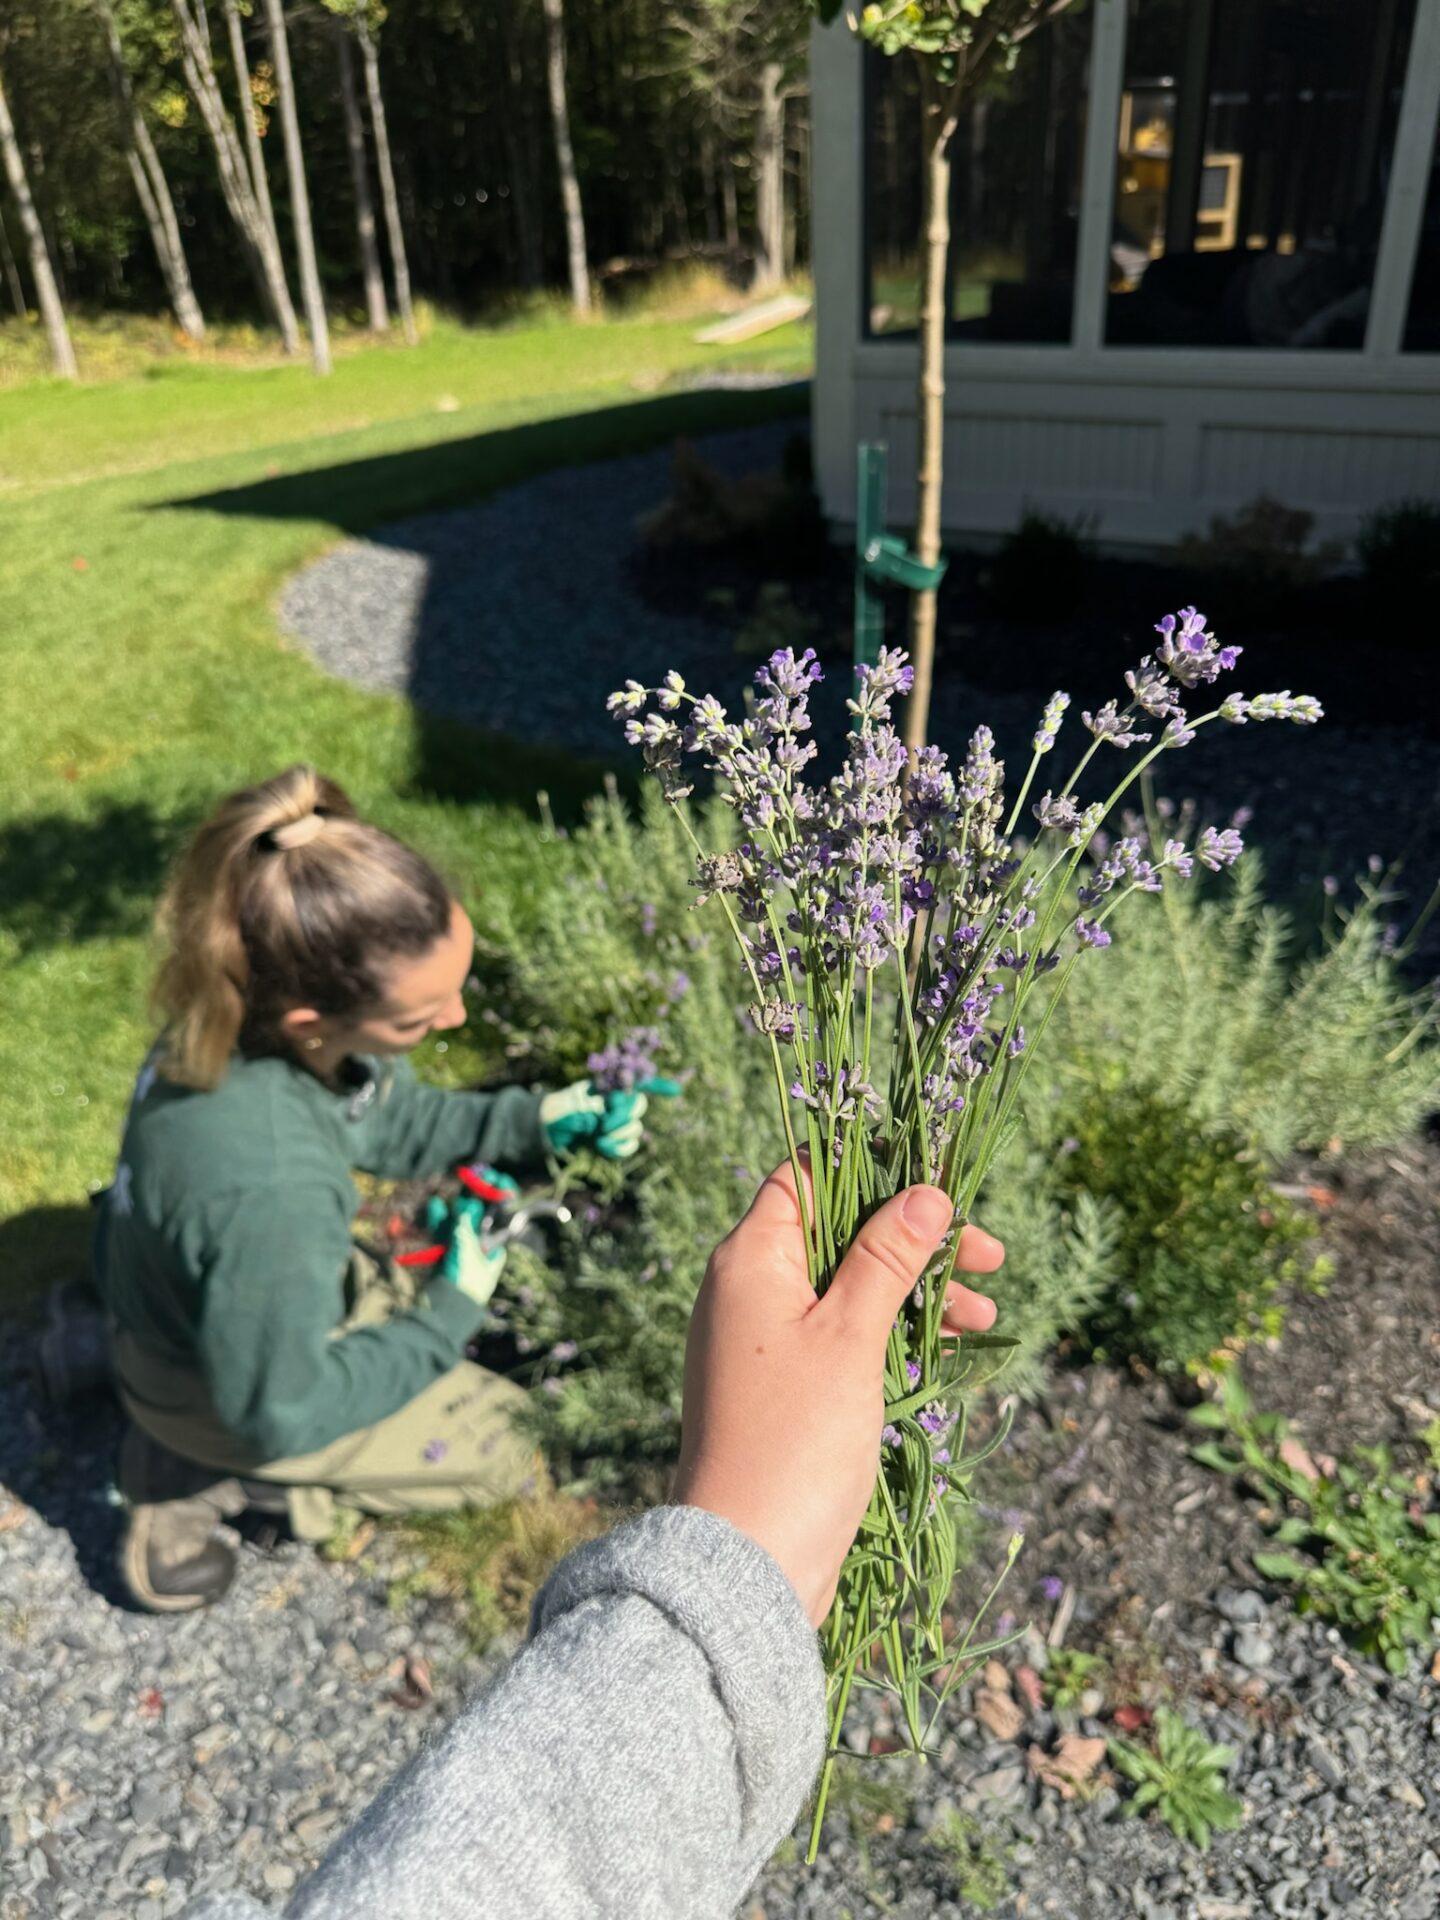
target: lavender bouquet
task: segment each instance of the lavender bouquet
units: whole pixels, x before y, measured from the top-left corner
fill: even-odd
[[[1065,784],[1046,788],[1029,808],[1038,832],[1018,831],[1070,701],[1058,691],[1044,710],[1021,786],[1008,812],[991,730],[978,726],[958,768],[929,746],[909,764],[890,707],[912,684],[905,653],[887,649],[856,673],[851,734],[841,770],[825,784],[807,784],[804,771],[816,757],[808,700],[822,673],[812,652],[777,651],[755,676],[756,698],[744,720],[732,721],[714,696],[695,697],[673,671],[657,689],[631,681],[608,701],[673,803],[691,793],[687,756],[714,772],[740,831],[734,849],[710,853],[692,832],[700,900],[717,899],[739,947],[755,1030],[769,1049],[788,1148],[799,1187],[810,1279],[823,1294],[861,1223],[891,1195],[917,1180],[941,1185],[954,1202],[955,1226],[889,1337],[885,1428],[875,1492],[824,1629],[831,1737],[810,1840],[813,1860],[848,1700],[857,1682],[897,1693],[913,1747],[923,1750],[948,1693],[996,1642],[976,1640],[997,1582],[957,1647],[944,1612],[956,1571],[955,1510],[981,1452],[964,1453],[965,1392],[985,1351],[1007,1345],[1000,1335],[941,1336],[941,1318],[956,1240],[990,1168],[1015,1129],[1025,1071],[1069,976],[1082,957],[1111,943],[1106,923],[1124,898],[1234,863],[1242,846],[1237,830],[1205,828],[1193,843],[1098,839],[1113,808],[1158,755],[1187,745],[1212,720],[1316,722],[1322,710],[1309,696],[1230,694],[1207,712],[1186,705],[1235,664],[1240,648],[1219,646],[1193,607],[1158,623],[1159,645],[1126,678],[1130,698],[1079,716],[1090,739]],[[1108,797],[1082,806],[1076,790],[1098,754],[1137,749]],[[814,1206],[806,1206],[801,1154],[808,1155]]]

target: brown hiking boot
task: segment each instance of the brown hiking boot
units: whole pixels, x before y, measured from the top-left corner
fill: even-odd
[[[235,1548],[215,1536],[217,1521],[240,1514],[246,1503],[239,1483],[171,1452],[132,1423],[120,1444],[119,1486],[129,1508],[129,1517],[120,1551],[120,1574],[131,1596],[142,1609],[157,1613],[189,1611],[213,1604],[227,1592],[237,1568]]]

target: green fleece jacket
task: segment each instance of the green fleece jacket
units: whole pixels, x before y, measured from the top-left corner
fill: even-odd
[[[366,1059],[349,1062],[349,1085],[334,1091],[292,1061],[236,1057],[219,1088],[199,1092],[175,1086],[147,1066],[139,1077],[128,1115],[114,1184],[102,1202],[95,1252],[96,1283],[120,1326],[165,1358],[200,1369],[224,1427],[266,1462],[305,1454],[396,1412],[461,1358],[483,1315],[467,1297],[441,1279],[428,1286],[415,1310],[336,1338],[346,1310],[344,1285],[358,1200],[351,1169],[388,1177],[426,1176],[475,1159],[517,1168],[543,1157],[537,1095],[515,1087],[492,1093],[447,1092],[418,1083],[405,1061]]]

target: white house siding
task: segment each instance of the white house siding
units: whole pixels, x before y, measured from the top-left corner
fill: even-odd
[[[947,351],[945,524],[951,535],[1000,533],[1013,527],[1026,506],[1095,518],[1101,542],[1150,546],[1170,542],[1263,493],[1315,514],[1317,536],[1351,535],[1367,510],[1406,495],[1440,495],[1440,355],[1401,354],[1399,345],[1440,107],[1440,0],[1420,0],[1363,352],[1103,347],[1101,337],[1125,9],[1114,0],[1097,8],[1091,129],[1087,145],[1072,346],[955,343]],[[817,362],[814,397],[815,470],[827,512],[841,525],[854,521],[856,445],[882,439],[891,447],[891,519],[903,525],[913,512],[915,343],[863,337],[861,57],[859,45],[842,23],[816,32],[812,49],[814,116],[814,252],[817,287]]]

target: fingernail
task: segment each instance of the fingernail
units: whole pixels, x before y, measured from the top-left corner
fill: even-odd
[[[902,1203],[901,1216],[907,1228],[918,1238],[933,1244],[939,1240],[950,1224],[953,1214],[951,1203],[947,1195],[937,1188],[926,1186],[919,1186],[908,1190]]]
[[[983,1250],[1000,1250],[1002,1243],[994,1236],[990,1234],[982,1228],[972,1226],[968,1231],[976,1237]]]

